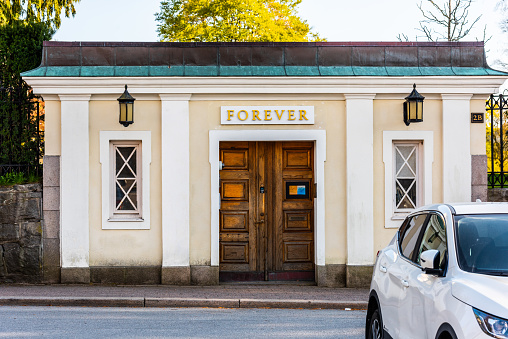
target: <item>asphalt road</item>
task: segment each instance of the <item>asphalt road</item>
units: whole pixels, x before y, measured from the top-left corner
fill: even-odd
[[[288,338],[364,338],[365,311],[321,310],[287,309],[222,309],[200,308],[109,308],[75,307],[18,307],[2,306],[0,310],[0,338],[130,338],[263,338],[267,337]]]

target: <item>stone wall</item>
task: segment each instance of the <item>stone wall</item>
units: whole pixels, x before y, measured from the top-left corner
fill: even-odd
[[[492,189],[488,189],[488,201],[491,202],[508,202],[508,188],[494,188]]]
[[[42,211],[42,187],[38,184],[28,184],[26,185],[17,185],[10,187],[0,187],[0,283],[36,283],[41,281],[42,277],[41,263],[42,245],[42,229],[41,225]]]

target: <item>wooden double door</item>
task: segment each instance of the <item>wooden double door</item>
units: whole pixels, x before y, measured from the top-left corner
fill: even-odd
[[[220,281],[314,280],[314,142],[220,142],[220,160],[222,164],[220,179],[221,206],[220,211]]]

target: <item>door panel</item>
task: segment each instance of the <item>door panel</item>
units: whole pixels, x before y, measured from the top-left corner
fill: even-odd
[[[314,173],[314,142],[220,142],[220,159],[224,165],[220,173],[221,204],[220,215],[220,272],[221,280],[230,279],[236,275],[240,279],[261,279],[261,280],[314,278]]]

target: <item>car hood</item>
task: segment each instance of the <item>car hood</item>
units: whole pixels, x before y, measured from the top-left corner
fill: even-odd
[[[508,277],[491,276],[487,275],[463,272],[462,276],[453,279],[452,286],[452,295],[456,298],[469,305],[480,310],[508,320]]]

